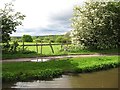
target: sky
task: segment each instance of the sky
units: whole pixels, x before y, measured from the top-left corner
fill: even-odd
[[[72,22],[70,20],[73,14],[73,7],[76,5],[80,5],[82,4],[84,0],[0,0],[0,5],[1,7],[5,5],[3,4],[6,3],[13,1],[15,11],[18,11],[25,15],[27,15],[26,16],[23,22],[23,25],[17,27],[17,31],[14,33],[10,35],[13,36],[20,36],[25,35],[25,34],[34,36],[49,35],[55,35],[64,34],[69,31],[72,30],[71,26],[70,26]]]

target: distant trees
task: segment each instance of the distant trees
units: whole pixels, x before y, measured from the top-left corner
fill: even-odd
[[[56,40],[57,43],[61,43],[63,38],[61,37],[57,37]]]
[[[44,37],[44,42],[48,42],[47,43],[50,41],[50,37]]]
[[[56,40],[57,43],[70,43],[71,42],[69,37],[63,36],[59,37],[57,37]]]
[[[21,37],[11,37],[11,41],[13,42],[14,41],[23,42],[21,41],[28,42],[36,42],[49,43],[49,42],[54,43],[61,43],[72,42],[70,40],[70,36],[67,34],[63,35],[51,35],[47,36],[49,35],[45,36],[34,36],[28,35],[24,35]]]
[[[120,44],[118,40],[120,39],[120,36],[118,34],[120,31],[120,2],[94,2],[90,3],[85,3],[85,5],[81,7],[82,6],[78,6],[74,8],[74,15],[72,19],[72,26],[74,30],[73,33],[73,37],[71,38],[76,38],[77,41],[79,41],[79,45],[83,45],[85,48],[98,49],[106,49],[117,48]]]
[[[64,35],[64,37],[67,43],[71,43],[71,35],[70,37],[71,33],[70,31],[68,32]]]
[[[24,42],[33,42],[33,40],[31,36],[29,35],[23,35],[22,39],[23,39]]]
[[[37,39],[33,39],[33,41],[38,42],[44,42],[39,38],[35,38]]]

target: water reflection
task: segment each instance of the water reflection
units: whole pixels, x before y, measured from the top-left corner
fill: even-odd
[[[44,62],[49,60],[51,59],[33,59],[35,60],[31,60],[31,62]]]
[[[38,81],[40,80],[29,82],[18,82],[14,84],[3,84],[3,88],[9,87],[14,88],[117,88],[118,86],[118,68],[114,69],[111,69],[106,71],[102,71],[90,73],[87,73],[75,75],[72,74],[68,75],[64,75],[60,78],[56,78],[51,81]]]

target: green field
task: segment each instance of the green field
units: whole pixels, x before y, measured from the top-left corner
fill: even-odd
[[[49,55],[53,54],[51,49],[50,46],[42,46],[42,54]],[[56,54],[60,51],[61,47],[60,45],[54,45],[53,47],[54,51]],[[37,52],[36,49],[37,51],[36,46],[26,46],[24,47],[28,49],[28,50]],[[40,53],[41,49],[40,45],[38,48],[38,53]]]
[[[46,55],[50,55],[53,54],[51,49],[49,45],[47,46],[42,46],[42,50],[42,54]],[[51,47],[53,47],[55,54],[59,53],[60,49],[61,49],[61,45],[54,45]],[[27,46],[23,47],[26,48],[28,50],[37,52],[37,50],[36,46]],[[26,45],[31,44],[29,45],[33,44],[36,44],[35,42],[25,42],[24,45]],[[39,45],[38,48],[38,53],[40,53],[41,47]],[[24,43],[20,42],[17,44],[21,45]],[[50,44],[48,43],[42,43],[43,44]],[[18,46],[21,48],[22,48],[22,46]],[[38,44],[42,44],[40,43],[36,43]],[[9,43],[12,44],[12,42]],[[55,44],[57,43],[52,43]]]
[[[37,51],[36,46],[25,46],[26,50],[35,51],[32,53],[24,53],[26,54],[18,52],[13,54],[9,53],[2,54],[2,59],[6,59],[19,58],[33,57],[41,56],[45,56],[58,55],[64,55],[68,54],[68,53],[64,51],[59,51],[61,50],[61,46],[59,45],[55,45],[53,46],[52,46],[54,50],[54,52],[53,54],[51,49],[50,46],[42,46],[42,55],[41,53],[41,49],[39,45],[38,50],[38,54]],[[22,46],[20,46],[18,47],[22,48]],[[35,52],[37,53],[34,53]]]
[[[66,52],[69,54],[86,54],[89,53],[87,54],[91,53],[89,54],[98,53],[118,53],[118,49],[102,50],[79,50],[79,49],[75,51],[74,50],[71,52]],[[53,55],[52,51],[49,45],[47,46],[42,46],[42,51],[43,53],[41,54],[46,55]],[[60,52],[61,48],[61,45],[52,45],[53,48],[55,53],[53,54],[58,54],[56,55],[61,54],[61,50]],[[23,47],[26,48],[28,50],[37,52],[37,50],[36,46],[27,46]],[[26,45],[31,44],[29,45],[33,44],[36,44],[35,42],[25,42],[24,45]],[[40,54],[41,47],[39,45],[38,48],[38,53]],[[24,43],[20,42],[17,44],[21,45]],[[67,46],[68,45],[63,45],[63,48]],[[50,43],[52,44],[59,44],[57,43]],[[48,43],[42,43],[43,44],[50,44]],[[22,46],[18,46],[21,48],[22,48]],[[38,44],[42,44],[40,43],[36,43]],[[12,44],[12,42],[9,43]],[[71,46],[70,44],[69,46]]]
[[[41,52],[41,46],[38,46],[38,54],[37,51],[36,46],[27,46],[23,47],[27,50],[34,51],[33,53],[21,53],[19,52],[11,54],[12,53],[6,53],[4,54],[3,52],[2,57],[2,59],[6,59],[19,58],[33,57],[42,56],[52,56],[55,55],[53,56],[58,55],[64,55],[79,54],[97,54],[95,53],[104,54],[118,54],[118,49],[103,50],[78,50],[80,49],[74,50],[73,48],[73,51],[64,51],[62,50],[61,52],[61,45],[52,45],[53,49],[54,49],[54,53],[52,53],[52,51],[49,45],[47,46],[42,46],[42,55]],[[31,43],[27,42],[24,43],[25,45],[30,44],[37,44],[35,42]],[[22,45],[22,42],[19,42],[19,45]],[[18,47],[22,49],[22,46],[20,46]],[[62,46],[64,47],[68,46],[66,45]],[[10,42],[11,44],[13,43],[11,42]]]
[[[47,79],[57,77],[63,74],[68,73],[79,73],[95,71],[106,69],[113,68],[120,66],[120,62],[118,62],[118,58],[120,58],[119,56],[105,56],[101,57],[89,57],[73,58],[68,58],[60,59],[44,62],[11,62],[7,63],[3,62],[2,69],[3,70],[2,75],[3,82],[10,81],[21,81],[35,79]]]

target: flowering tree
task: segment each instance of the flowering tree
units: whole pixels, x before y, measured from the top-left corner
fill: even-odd
[[[75,40],[79,41],[79,44],[82,45],[87,48],[94,49],[104,49],[117,48],[118,44],[120,44],[118,41],[119,39],[117,38],[119,38],[118,34],[120,30],[120,2],[94,2],[90,3],[85,3],[85,5],[81,7],[82,6],[78,6],[74,8],[74,15],[72,19],[72,26],[74,30],[73,31],[73,38],[76,37],[77,39]]]

